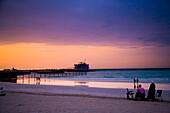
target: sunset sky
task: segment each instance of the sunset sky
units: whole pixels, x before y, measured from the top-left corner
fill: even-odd
[[[74,64],[86,59],[86,62],[90,64],[90,68],[96,69],[109,68],[170,68],[170,0],[0,0],[0,69],[12,68],[13,67],[17,69],[33,69],[46,68],[50,69],[59,68],[73,68]]]

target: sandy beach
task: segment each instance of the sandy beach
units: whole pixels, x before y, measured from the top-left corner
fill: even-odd
[[[83,87],[59,86],[37,85],[33,85],[5,83],[0,82],[0,87],[4,87],[4,91],[8,94],[5,96],[1,96],[0,99],[0,113],[37,113],[41,112],[46,113],[97,113],[115,113],[113,112],[126,113],[128,112],[133,113],[170,113],[170,108],[169,110],[170,105],[169,101],[163,102],[141,101],[137,101],[127,100],[125,99],[126,95],[126,90],[124,89],[95,88]],[[169,95],[169,93],[166,94]]]

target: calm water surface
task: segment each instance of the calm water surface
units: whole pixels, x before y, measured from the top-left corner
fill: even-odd
[[[83,73],[85,74],[77,74],[73,76],[69,76],[53,77],[47,77],[40,75],[42,76],[40,81],[39,79],[38,82],[35,78],[31,78],[27,77],[23,78],[20,76],[18,77],[17,82],[17,83],[26,84],[48,85],[70,86],[87,87],[109,88],[128,88],[133,89],[134,85],[133,80],[134,78],[138,78],[139,79],[139,83],[146,89],[148,89],[151,81],[153,81],[156,83],[157,89],[170,90],[170,70],[96,70],[98,71]]]
[[[65,79],[82,80],[96,80],[113,81],[131,81],[135,78],[137,78],[141,81],[140,82],[146,83],[150,83],[152,81],[159,83],[170,83],[170,70],[98,70],[94,72],[89,72],[85,75],[72,76],[64,77],[54,77],[50,79]]]

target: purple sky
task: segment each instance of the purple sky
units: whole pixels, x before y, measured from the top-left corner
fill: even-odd
[[[45,43],[59,45],[104,45],[124,47],[130,46],[134,47],[143,46],[170,46],[170,4],[169,0],[106,0],[0,0],[0,44],[25,42],[26,43]]]

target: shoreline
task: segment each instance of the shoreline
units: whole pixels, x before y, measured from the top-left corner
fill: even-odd
[[[0,87],[3,87],[5,92],[23,93],[39,94],[52,95],[64,95],[69,96],[67,95],[87,96],[97,97],[108,98],[119,98],[126,99],[126,94],[127,90],[124,88],[102,88],[90,87],[72,86],[64,86],[46,85],[38,85],[28,84],[24,84],[8,83],[0,82]],[[169,98],[170,92],[169,90],[163,90],[162,97],[164,101],[170,102],[170,96]],[[131,90],[135,93],[136,93],[136,89],[129,89]],[[148,90],[145,90],[147,95]]]
[[[36,80],[36,78],[26,78],[18,77],[17,82],[19,84],[31,84],[48,85],[65,86],[78,86],[87,87],[104,88],[113,88],[126,89],[126,88],[130,89],[134,89],[134,85],[133,81],[129,82],[131,81],[113,80],[109,80],[111,81],[105,80],[90,80],[74,79],[59,79],[55,78],[57,79],[45,78],[41,78],[41,80]],[[156,85],[156,90],[169,90],[170,92],[170,83],[155,83]],[[141,86],[145,88],[143,89],[149,89],[150,83],[145,83],[142,82],[138,83],[143,85]]]

